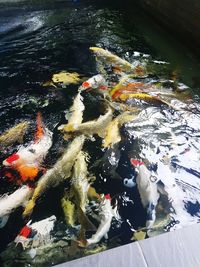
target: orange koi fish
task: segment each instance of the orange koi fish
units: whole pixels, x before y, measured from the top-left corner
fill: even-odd
[[[123,85],[119,87],[117,87],[117,86],[113,88],[114,89],[110,91],[110,95],[112,98],[114,100],[120,96],[121,94],[132,93],[136,93],[140,92],[145,88],[146,88],[145,84],[140,82],[133,82],[135,83],[130,83],[127,85]]]
[[[24,182],[33,181],[36,179],[40,172],[44,172],[44,168],[42,167],[42,163],[48,152],[48,151],[52,144],[52,133],[47,128],[43,126],[41,114],[38,112],[36,121],[37,123],[36,134],[35,132],[34,140],[27,146],[21,146],[17,152],[13,154],[3,161],[3,165],[7,167],[6,175],[10,181],[15,181],[20,184],[23,184]],[[16,174],[14,177],[12,174],[13,170]]]

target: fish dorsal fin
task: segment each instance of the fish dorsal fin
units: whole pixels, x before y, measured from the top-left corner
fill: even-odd
[[[35,139],[35,143],[36,143],[42,138],[44,134],[44,130],[42,120],[42,116],[40,112],[37,113],[36,122],[37,126],[34,138]]]

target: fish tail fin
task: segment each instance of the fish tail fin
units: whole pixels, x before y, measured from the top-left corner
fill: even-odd
[[[95,231],[97,230],[95,225],[91,222],[87,216],[82,210],[79,206],[78,211],[78,218],[80,223],[86,231]]]
[[[35,205],[35,201],[31,200],[30,200],[27,205],[23,213],[23,217],[29,217],[31,214]]]
[[[6,225],[9,218],[9,215],[6,215],[0,218],[0,228],[2,228]]]
[[[36,122],[37,126],[35,134],[35,142],[37,142],[42,138],[44,134],[44,130],[42,120],[42,116],[40,112],[37,113]]]

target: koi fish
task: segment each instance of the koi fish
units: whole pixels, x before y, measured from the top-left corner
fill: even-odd
[[[103,115],[101,115],[98,119],[82,123],[81,124],[77,126],[76,130],[68,129],[70,128],[66,127],[68,125],[62,125],[58,128],[65,134],[66,133],[74,132],[75,133],[81,133],[87,136],[89,135],[90,136],[96,134],[97,134],[101,137],[104,137],[105,133],[105,129],[112,119],[113,113],[112,109],[108,106],[107,108],[107,112]]]
[[[33,181],[38,175],[40,171],[44,172],[44,168],[41,167],[41,165],[48,152],[48,151],[52,144],[52,133],[48,129],[43,127],[42,122],[41,115],[42,114],[38,113],[37,118],[37,129],[34,137],[34,141],[32,141],[27,147],[21,146],[17,152],[13,154],[3,161],[3,165],[10,168],[11,169],[16,171],[19,175],[19,181],[17,182],[21,183],[29,181]],[[11,176],[9,176],[9,172],[8,171],[8,176],[11,180],[15,178]]]
[[[2,196],[0,196],[0,228],[4,227],[8,220],[9,219],[9,215],[17,208],[21,206],[24,206],[29,199],[30,199],[32,195],[34,190],[28,186],[26,186],[24,185],[11,194],[5,194]]]
[[[68,147],[63,154],[63,156],[57,161],[53,167],[53,168],[49,169],[39,180],[37,185],[34,191],[34,193],[30,201],[29,201],[23,214],[25,216],[29,216],[32,211],[35,205],[37,199],[46,191],[51,187],[54,187],[66,179],[70,177],[72,168],[75,162],[77,155],[81,150],[83,146],[85,139],[85,138],[82,134],[74,139]]]
[[[111,198],[109,194],[103,196],[100,204],[99,211],[100,223],[98,228],[95,234],[90,238],[86,240],[87,242],[86,244],[87,246],[98,243],[103,237],[107,238],[107,234],[111,226],[112,219],[113,217],[117,217],[116,211],[117,207],[113,208],[111,204]]]
[[[121,141],[120,128],[122,125],[128,122],[133,121],[136,117],[136,115],[131,114],[127,112],[124,112],[116,117],[113,121],[110,122],[105,130],[105,137],[103,142],[103,146],[104,148],[113,147],[113,145]]]
[[[65,86],[71,84],[78,84],[82,79],[80,78],[80,74],[79,74],[75,72],[73,73],[63,71],[59,73],[53,75],[52,79],[53,83],[58,84],[60,83],[61,84]]]
[[[160,195],[158,192],[158,188],[156,183],[157,182],[152,180],[152,176],[150,171],[147,168],[143,162],[133,159],[131,159],[131,164],[137,169],[138,173],[136,180],[137,185],[141,200],[143,207],[146,209],[147,213],[147,220],[146,225],[147,229],[152,228],[156,218],[156,208]]]
[[[83,82],[81,86],[79,88],[80,91],[91,89],[99,89],[101,91],[106,91],[108,89],[106,80],[105,79],[101,74],[98,74],[94,76]]]
[[[90,184],[88,174],[88,167],[87,163],[88,159],[89,158],[87,153],[82,151],[80,151],[76,159],[74,166],[73,165],[73,170],[71,182],[71,192],[74,196],[77,210],[77,216],[82,228],[82,232],[84,232],[84,230],[96,230],[96,227],[91,223],[86,214],[86,206],[88,202],[88,195],[90,187]]]
[[[45,219],[31,224],[31,221],[21,229],[21,230],[17,236],[14,241],[16,245],[20,243],[22,246],[24,250],[30,248],[35,248],[40,247],[46,245],[52,241],[53,239],[51,236],[51,231],[53,230],[56,220],[56,215],[55,217],[54,215],[50,217]]]
[[[148,86],[143,83],[139,82],[136,82],[132,83],[127,84],[129,85],[115,86],[110,92],[110,96],[111,96],[113,100],[115,100],[122,94],[135,93],[139,93],[143,91],[143,90]]]
[[[125,72],[126,73],[128,72],[135,73],[135,66],[132,65],[132,64],[116,55],[113,54],[107,50],[103,49],[104,48],[94,47],[90,47],[89,49],[94,53],[97,58],[100,58],[106,61],[106,63],[111,64],[109,65],[116,67],[117,65],[117,68]]]
[[[76,130],[78,126],[82,123],[83,117],[83,112],[85,109],[85,107],[83,103],[83,97],[81,96],[81,92],[79,92],[75,98],[73,104],[70,109],[69,120],[68,118],[68,123],[69,124],[65,125],[65,130],[72,131]],[[58,129],[60,129],[59,127]]]
[[[64,196],[61,200],[61,205],[63,210],[65,221],[65,222],[72,227],[76,226],[75,225],[76,218],[75,214],[76,216],[75,209],[75,204],[71,201],[70,200],[68,197]]]
[[[143,101],[152,103],[163,104],[169,106],[170,106],[170,104],[163,100],[155,96],[152,96],[148,94],[144,93],[128,93],[126,94],[121,94],[119,97],[120,100],[123,101],[127,101],[127,100],[132,98],[135,99],[143,100]]]
[[[88,171],[87,167],[88,155],[86,152],[80,151],[76,159],[73,169],[72,180],[71,178],[72,191],[74,192],[77,205],[78,206],[82,209],[83,212],[87,211],[86,210],[86,205],[88,201],[88,197],[87,197],[90,184],[88,180]]]
[[[11,128],[5,132],[0,136],[0,148],[4,148],[14,144],[17,143],[21,143],[23,142],[23,138],[26,131],[29,125],[29,122],[25,121],[24,121]]]

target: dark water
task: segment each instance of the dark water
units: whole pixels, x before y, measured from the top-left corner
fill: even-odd
[[[115,221],[109,232],[109,241],[104,241],[106,248],[131,242],[132,228],[137,229],[145,226],[145,212],[141,204],[137,188],[128,188],[124,186],[123,180],[112,179],[108,166],[102,171],[101,167],[94,167],[97,160],[104,156],[105,160],[111,157],[109,153],[113,152],[115,158],[119,160],[117,172],[121,177],[131,179],[135,174],[129,162],[130,155],[139,155],[151,162],[151,169],[155,164],[159,179],[171,185],[176,181],[181,191],[181,205],[176,204],[185,209],[190,219],[184,217],[182,225],[198,222],[199,218],[199,180],[200,175],[199,160],[199,95],[200,79],[199,72],[200,62],[185,47],[147,17],[142,11],[135,7],[130,10],[125,6],[93,1],[42,2],[0,4],[0,110],[1,132],[25,119],[31,122],[28,132],[25,136],[25,145],[32,140],[35,127],[36,112],[41,111],[45,124],[53,133],[53,145],[50,150],[45,161],[47,167],[52,166],[58,159],[67,143],[58,132],[56,126],[64,122],[64,111],[70,107],[73,98],[77,92],[77,86],[70,86],[64,89],[46,88],[41,85],[51,79],[52,75],[61,71],[77,72],[87,77],[97,74],[96,63],[94,58],[89,50],[89,46],[101,46],[130,61],[140,60],[143,55],[149,55],[153,60],[170,62],[169,66],[158,67],[156,75],[170,79],[175,71],[178,80],[191,88],[191,93],[194,100],[196,113],[173,114],[168,110],[159,110],[155,107],[146,107],[140,116],[136,124],[125,127],[121,130],[125,141],[117,149],[106,154],[100,147],[100,141],[97,137],[95,143],[86,143],[86,148],[91,156],[90,167],[97,177],[95,187],[99,193],[109,193],[118,200],[120,214],[122,218],[121,227]],[[12,267],[10,259],[20,266],[30,266],[31,262],[26,253],[18,254],[18,248],[12,250],[12,245],[6,250],[7,245],[12,242],[25,223],[21,217],[22,209],[18,209],[10,217],[8,222],[4,228],[0,230],[0,250],[4,251],[2,263]],[[67,231],[63,221],[63,214],[60,205],[60,198],[63,193],[63,184],[55,189],[50,189],[47,193],[38,203],[32,215],[33,222],[55,215],[58,222],[56,235],[57,241],[63,238]],[[44,261],[39,263],[49,265],[85,255],[83,251],[77,251],[76,255],[63,256],[56,247],[51,251],[39,251],[38,255],[46,253],[54,256],[54,260],[44,257]],[[97,116],[96,106],[99,100],[94,96],[85,94],[85,101],[87,109],[86,116],[91,119]],[[18,187],[9,183],[2,174],[0,185],[1,194],[14,191]],[[17,146],[12,146],[1,152],[0,158],[3,160],[17,150]],[[166,166],[160,159],[167,153],[171,155],[171,167]],[[182,153],[189,148],[189,157],[181,158]],[[165,172],[173,178],[163,177]],[[141,52],[140,57],[134,52]],[[182,218],[182,213],[176,216]],[[174,142],[178,145],[173,148]],[[174,102],[177,106],[182,104]]]

